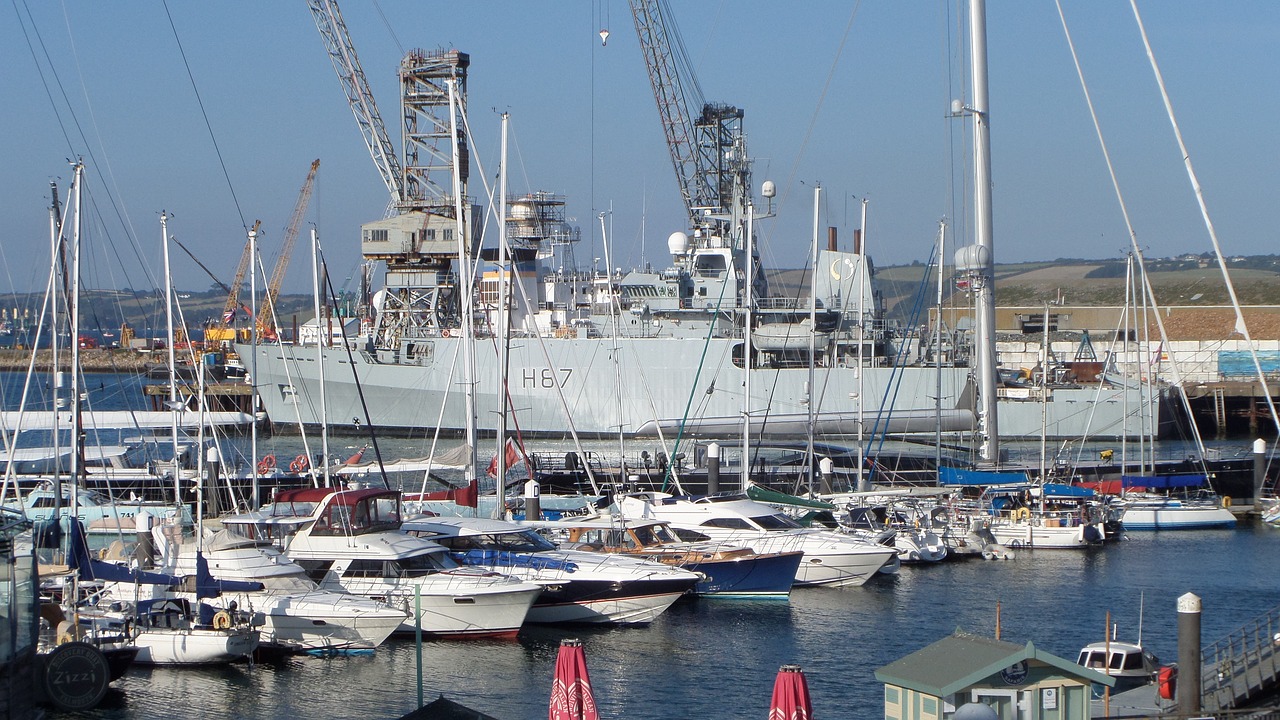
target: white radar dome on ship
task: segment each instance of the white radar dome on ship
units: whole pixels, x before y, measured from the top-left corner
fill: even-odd
[[[531,201],[525,200],[519,200],[511,202],[510,209],[510,218],[516,221],[533,219],[536,215],[535,209]]]
[[[677,231],[669,235],[667,243],[670,253],[677,256],[684,255],[688,252],[689,246],[689,237],[685,232]]]
[[[377,312],[381,312],[384,307],[387,294],[386,289],[380,289],[373,294],[372,301],[372,307]]]
[[[761,193],[764,198],[772,198],[776,196],[776,187],[774,182],[770,180],[763,181]]]

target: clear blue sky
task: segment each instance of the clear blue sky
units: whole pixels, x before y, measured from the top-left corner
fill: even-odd
[[[244,245],[244,225],[262,219],[268,272],[311,159],[323,161],[307,221],[317,226],[338,283],[358,265],[358,225],[381,216],[387,195],[357,131],[304,1],[105,2],[17,0],[0,11],[2,147],[0,154],[0,284],[20,290],[42,287],[47,268],[48,181],[70,181],[66,158],[82,155],[90,162],[92,287],[155,288],[161,272],[158,212],[169,211],[171,231],[227,282]],[[869,249],[881,266],[927,260],[939,217],[965,217],[963,170],[952,169],[966,131],[945,116],[959,76],[956,5],[944,2],[784,2],[672,0],[679,27],[708,99],[743,106],[757,183],[770,178],[779,186],[778,218],[762,223],[766,261],[771,267],[801,267],[808,254],[813,183],[824,186],[823,226],[838,225],[844,240],[857,220],[855,196],[870,198]],[[428,2],[347,0],[341,6],[365,70],[398,145],[396,67],[407,48],[455,47],[471,54],[470,105],[476,155],[490,176],[497,170],[499,109],[512,115],[511,192],[541,189],[565,194],[585,237],[579,258],[601,256],[596,212],[612,207],[616,265],[666,264],[665,237],[683,226],[683,213],[628,8],[622,0],[546,2]],[[1128,247],[1125,232],[1053,3],[994,0],[988,6],[996,255],[999,262],[1076,257],[1115,258]],[[1227,254],[1275,253],[1274,200],[1280,187],[1280,49],[1280,3],[1215,3],[1163,0],[1140,5]],[[1142,243],[1153,257],[1208,250],[1209,245],[1128,3],[1068,0],[1063,4]],[[179,288],[205,289],[210,280],[175,247],[174,272]],[[300,241],[285,290],[306,291],[305,250]],[[606,25],[612,34],[603,48],[597,32]]]

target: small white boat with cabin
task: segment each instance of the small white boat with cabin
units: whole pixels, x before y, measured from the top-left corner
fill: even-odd
[[[543,589],[530,611],[528,621],[535,623],[643,624],[652,622],[685,593],[690,592],[702,576],[683,569],[643,559],[611,554],[559,549],[530,526],[485,518],[436,517],[414,520],[405,524],[405,530],[448,547],[459,561],[469,566],[519,577]]]
[[[320,587],[386,602],[404,611],[409,618],[401,630],[413,632],[415,607],[420,602],[421,612],[418,624],[423,632],[440,637],[512,637],[517,633],[536,598],[544,591],[542,586],[505,575],[459,565],[442,545],[402,532],[401,495],[397,490],[314,488],[281,492],[263,511],[223,518],[224,525],[254,537],[271,537],[282,544],[286,556],[303,567]]]
[[[862,585],[888,563],[897,564],[896,549],[867,542],[838,532],[805,528],[772,507],[738,496],[678,497],[659,492],[644,492],[619,497],[616,502],[623,516],[644,519],[657,519],[667,521],[681,538],[688,541],[711,540],[748,547],[761,554],[802,550],[805,554],[796,575],[796,586],[817,585],[836,587]]]

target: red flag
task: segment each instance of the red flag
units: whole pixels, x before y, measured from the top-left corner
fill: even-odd
[[[478,507],[478,481],[473,479],[467,486],[458,488],[451,489],[447,494],[448,499],[452,499],[456,504],[474,508]]]
[[[505,468],[509,469],[515,465],[521,458],[520,452],[515,442],[512,438],[508,438],[505,445]],[[498,469],[498,456],[495,454],[490,463],[486,472],[491,477],[497,477]]]

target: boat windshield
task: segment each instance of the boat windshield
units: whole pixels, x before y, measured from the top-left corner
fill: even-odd
[[[456,551],[462,551],[475,549],[526,552],[539,552],[557,549],[554,544],[531,529],[514,532],[492,533],[451,537],[438,537],[432,539]]]
[[[647,547],[664,544],[680,542],[669,527],[665,525],[648,525],[632,529],[636,539],[642,547]]]
[[[780,513],[753,517],[750,519],[761,528],[767,530],[785,530],[801,528],[801,526],[790,518]]]
[[[430,552],[399,559],[388,560],[372,559],[357,559],[352,561],[343,574],[347,577],[386,578],[408,578],[425,576],[460,567],[444,552]]]

